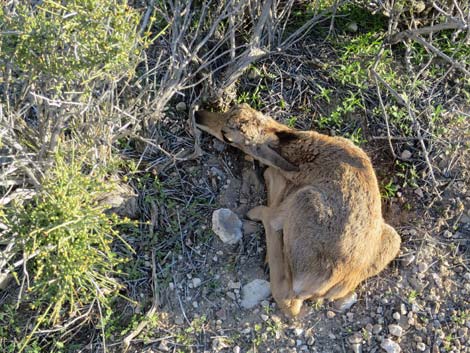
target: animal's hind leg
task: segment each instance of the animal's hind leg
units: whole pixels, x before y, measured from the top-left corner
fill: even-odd
[[[271,226],[267,225],[266,230],[267,256],[270,272],[270,279],[272,294],[277,303],[283,312],[290,316],[297,316],[300,312],[303,301],[302,299],[297,299],[292,289],[292,276],[290,266],[284,253],[282,231],[274,231]]]

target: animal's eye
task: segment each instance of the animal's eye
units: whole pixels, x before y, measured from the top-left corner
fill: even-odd
[[[228,143],[229,144],[233,142],[233,141],[228,135],[227,137],[227,133],[223,131],[221,131],[224,142]]]

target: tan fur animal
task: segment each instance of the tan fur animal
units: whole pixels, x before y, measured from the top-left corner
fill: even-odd
[[[284,312],[292,316],[299,315],[303,300],[320,298],[341,299],[352,293],[360,282],[379,273],[398,253],[401,240],[396,231],[383,220],[381,209],[381,202],[377,179],[369,158],[363,150],[344,138],[327,136],[313,131],[298,131],[281,124],[243,104],[232,109],[226,113],[196,112],[196,122],[199,128],[252,156],[268,166],[264,174],[268,195],[267,206],[259,206],[249,211],[248,218],[262,221],[266,231],[267,253],[273,297]]]

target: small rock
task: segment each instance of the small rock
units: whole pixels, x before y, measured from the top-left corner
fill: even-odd
[[[301,337],[304,331],[302,328],[295,328],[294,331],[294,335],[297,337]]]
[[[353,293],[346,297],[336,301],[334,304],[335,309],[342,312],[345,311],[349,310],[356,302],[357,304],[358,298],[357,293],[353,292]]]
[[[7,273],[0,273],[0,290],[5,290],[8,286],[9,283],[13,277],[11,274]]]
[[[240,289],[241,287],[241,283],[239,282],[235,282],[231,280],[230,280],[228,284],[228,287],[231,289]]]
[[[347,26],[347,30],[351,32],[357,32],[358,30],[358,26],[356,22],[350,22]]]
[[[418,270],[420,273],[424,273],[428,269],[428,265],[426,263],[422,262],[421,261],[418,265]]]
[[[399,312],[395,312],[393,315],[393,318],[398,321],[400,320],[401,316]]]
[[[233,245],[237,243],[242,237],[242,223],[236,214],[230,210],[225,208],[215,210],[212,216],[212,228],[215,234],[217,234],[224,243]]]
[[[426,350],[426,346],[425,343],[421,342],[420,342],[418,343],[417,344],[417,349],[420,351],[424,351]]]
[[[397,337],[401,337],[403,333],[403,330],[401,326],[394,324],[392,324],[388,326],[389,331],[392,335]]]
[[[354,343],[356,344],[351,344],[351,347],[354,353],[362,353],[362,344],[358,343]]]
[[[200,286],[202,282],[200,278],[193,278],[192,281],[193,288],[196,288]]]
[[[421,198],[425,197],[424,196],[424,194],[421,188],[416,188],[414,191],[414,193],[420,197]]]
[[[198,307],[198,302],[197,301],[193,301],[192,304],[192,305],[196,310]]]
[[[176,104],[176,110],[180,112],[186,111],[187,107],[186,103],[184,102],[178,102],[180,103]]]
[[[310,346],[314,345],[315,341],[315,338],[312,336],[310,336],[307,340],[306,344]]]
[[[264,299],[268,298],[271,293],[270,284],[268,281],[260,279],[256,279],[242,287],[242,299],[241,306],[246,309],[252,308],[259,304]]]
[[[375,335],[379,334],[382,330],[383,329],[382,325],[379,324],[375,324],[372,329],[372,333]]]
[[[443,236],[446,238],[451,238],[453,237],[453,233],[448,230],[446,230],[443,232]]]
[[[239,346],[235,346],[233,349],[233,353],[240,353],[241,352],[241,348]]]
[[[411,158],[412,154],[409,150],[404,150],[401,154],[401,159],[405,160],[409,160]]]
[[[407,309],[405,304],[403,303],[401,303],[400,306],[400,311],[401,315],[406,315],[407,313]]]
[[[269,318],[269,316],[265,314],[261,314],[260,316],[262,320],[266,322]]]
[[[401,348],[400,347],[397,343],[390,339],[384,339],[381,343],[381,348],[382,348],[388,353],[397,353],[401,352]]]
[[[348,342],[351,344],[358,344],[362,343],[362,335],[360,333],[356,333],[351,336],[348,337]]]
[[[326,315],[328,319],[331,319],[335,317],[336,315],[336,313],[332,311],[327,311]]]

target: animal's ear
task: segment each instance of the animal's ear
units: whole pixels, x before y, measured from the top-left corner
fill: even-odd
[[[266,144],[263,144],[256,147],[255,157],[256,157],[266,164],[276,167],[284,171],[299,171],[298,167],[291,163],[283,157],[277,152]]]
[[[281,144],[291,142],[300,138],[300,136],[299,132],[295,131],[282,130],[280,131],[276,131],[275,133],[279,140],[279,144]]]

